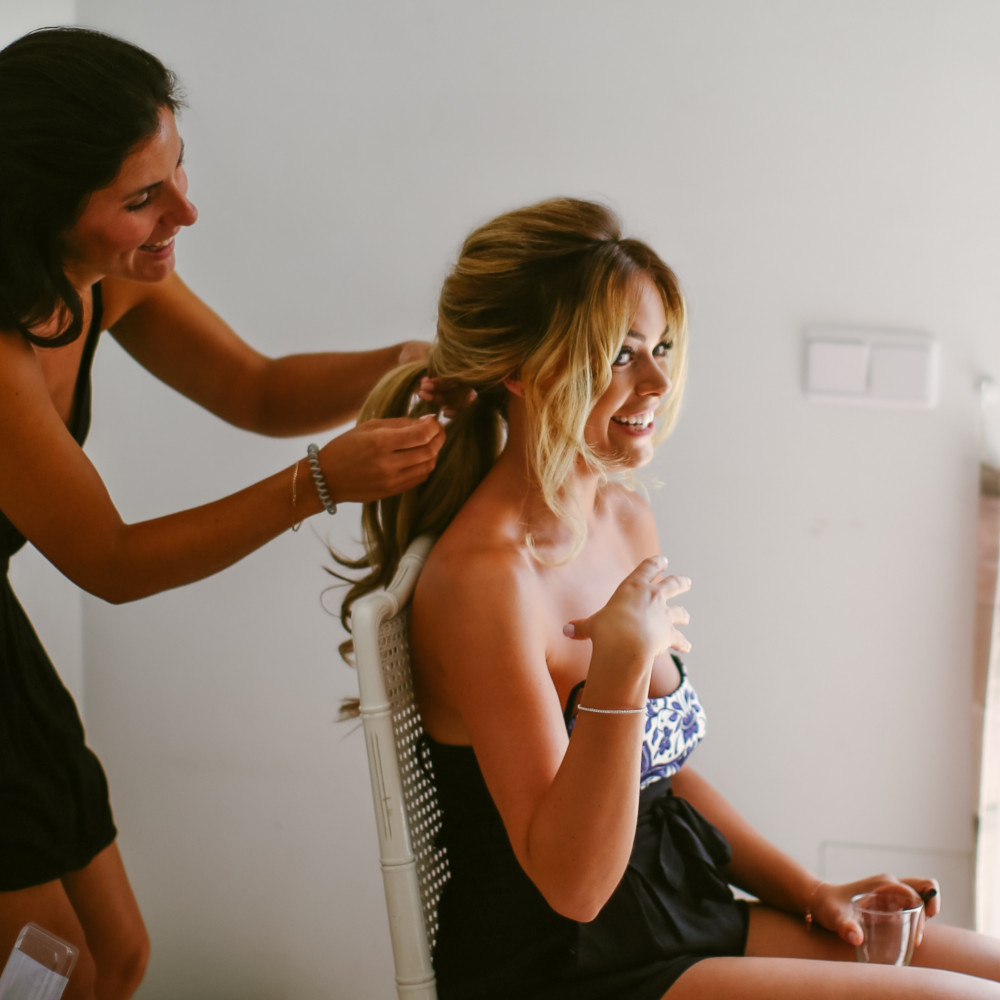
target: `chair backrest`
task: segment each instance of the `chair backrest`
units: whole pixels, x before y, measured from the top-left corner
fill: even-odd
[[[434,844],[441,822],[430,762],[422,751],[423,728],[414,698],[409,651],[409,601],[433,539],[424,535],[409,546],[390,585],[358,600],[352,608],[351,621],[360,691],[360,710],[365,734],[398,996],[402,999],[438,1000],[431,957],[437,933],[437,908],[440,894],[449,876],[446,852]]]

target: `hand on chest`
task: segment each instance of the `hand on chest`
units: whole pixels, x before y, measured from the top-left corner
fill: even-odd
[[[585,548],[578,558],[563,566],[545,567],[540,573],[544,608],[540,609],[544,617],[548,636],[547,663],[562,705],[574,686],[586,678],[592,654],[592,643],[566,637],[562,630],[568,622],[588,617],[605,606],[620,582],[635,567],[629,553],[608,556],[608,549],[604,549],[599,560],[592,558]],[[680,673],[669,654],[663,654],[655,660],[650,686],[650,697],[671,693],[681,681]]]

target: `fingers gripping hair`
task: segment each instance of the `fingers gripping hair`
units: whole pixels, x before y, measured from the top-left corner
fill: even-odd
[[[369,592],[389,584],[403,553],[413,539],[424,534],[439,535],[462,507],[499,455],[505,434],[499,394],[486,392],[458,411],[445,428],[446,437],[431,475],[420,485],[395,496],[363,504],[362,523],[365,554],[354,561],[332,552],[337,563],[349,570],[362,571],[362,577],[351,580],[341,607],[340,618],[348,632],[353,603]],[[418,417],[434,411],[434,406],[416,396],[421,379],[434,371],[433,355],[429,365],[422,362],[404,365],[388,373],[371,392],[362,409],[359,422],[377,418]],[[353,648],[350,642],[342,644],[341,655],[348,661]],[[355,714],[346,703],[342,711],[349,715]]]

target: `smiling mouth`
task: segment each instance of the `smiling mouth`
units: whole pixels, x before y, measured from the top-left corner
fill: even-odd
[[[167,239],[156,243],[141,245],[139,249],[146,251],[159,251],[164,249],[172,244],[174,240],[174,236]]]
[[[650,412],[628,416],[614,416],[611,418],[612,422],[631,429],[638,430],[646,429],[652,425],[654,420],[654,414]]]

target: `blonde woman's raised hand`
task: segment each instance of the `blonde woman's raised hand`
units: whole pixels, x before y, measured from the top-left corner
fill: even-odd
[[[571,638],[592,640],[596,650],[598,646],[624,654],[651,658],[670,649],[686,652],[690,650],[690,644],[676,626],[689,623],[689,614],[683,607],[671,602],[690,589],[691,582],[688,578],[666,573],[667,561],[662,555],[646,559],[624,579],[606,605],[594,615],[570,622],[563,630]]]
[[[333,439],[320,450],[320,462],[334,502],[355,501],[371,501],[399,494],[420,484],[430,475],[445,439],[444,428],[431,414],[418,419],[392,418],[368,420]]]

